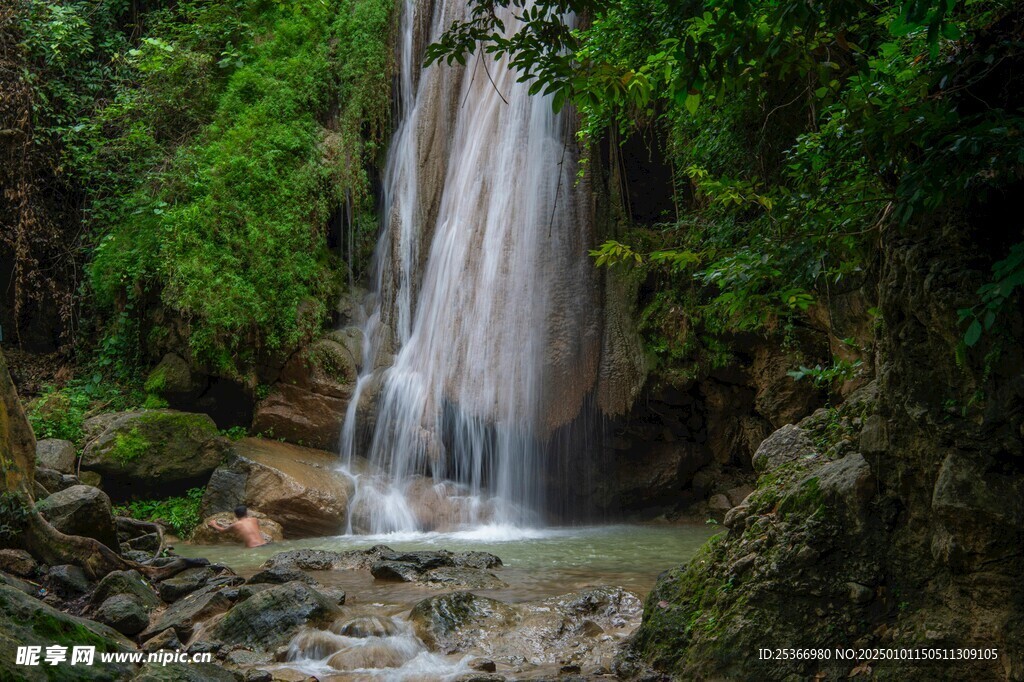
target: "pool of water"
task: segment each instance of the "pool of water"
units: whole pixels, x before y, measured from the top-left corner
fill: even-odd
[[[265,560],[277,553],[291,549],[312,548],[339,551],[368,548],[381,543],[397,550],[447,549],[453,551],[473,550],[490,552],[500,557],[505,565],[495,572],[509,586],[499,598],[517,601],[565,593],[579,586],[608,584],[626,588],[644,597],[661,571],[689,560],[703,542],[722,529],[715,526],[693,524],[668,526],[630,525],[538,529],[486,526],[467,531],[444,533],[396,533],[381,535],[343,536],[287,541],[251,549],[232,545],[178,545],[175,550],[184,556],[205,558],[228,566],[242,575],[252,575]],[[386,583],[372,592],[393,592],[398,585]],[[366,574],[368,584],[375,582]]]

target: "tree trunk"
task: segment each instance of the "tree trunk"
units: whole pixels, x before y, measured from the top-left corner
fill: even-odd
[[[21,490],[28,492],[31,500],[35,467],[35,438],[24,412],[9,374],[3,354],[0,350],[0,466],[3,476],[3,490],[10,492]]]

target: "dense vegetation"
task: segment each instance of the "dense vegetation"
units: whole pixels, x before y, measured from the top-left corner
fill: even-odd
[[[134,500],[115,508],[115,514],[146,521],[161,522],[169,526],[179,538],[189,539],[202,520],[200,513],[201,500],[204,492],[204,488],[194,488],[189,490],[182,496],[176,496],[161,500]]]
[[[383,0],[336,0],[328,2],[273,2],[261,0],[204,0],[137,2],[118,0],[19,0],[1,11],[4,89],[17,96],[5,100],[5,157],[4,193],[15,200],[3,206],[3,248],[15,257],[15,307],[47,299],[59,304],[66,341],[98,343],[99,370],[111,376],[129,376],[143,349],[160,349],[169,335],[212,371],[229,376],[246,372],[258,354],[290,348],[319,328],[338,292],[340,268],[325,238],[329,221],[344,216],[363,240],[343,255],[353,262],[372,240],[376,221],[368,167],[378,156],[389,118],[391,3]]]
[[[454,25],[430,53],[431,60],[461,61],[473,49],[508,55],[537,92],[549,93],[556,109],[572,101],[582,114],[581,139],[595,145],[610,140],[614,165],[616,144],[637,135],[663,150],[670,169],[675,209],[652,224],[634,225],[593,252],[598,265],[630,266],[647,285],[641,321],[653,359],[670,375],[682,376],[729,360],[728,335],[743,332],[780,332],[782,337],[809,314],[827,310],[833,294],[859,286],[872,271],[881,231],[965,210],[1019,183],[1024,165],[1024,128],[1009,54],[1020,52],[1019,12],[1013,3],[997,1],[807,2],[796,0],[705,2],[636,2],[632,0],[543,0],[524,12],[520,1],[476,0],[473,20]],[[993,250],[1007,257],[993,268],[993,280],[961,314],[964,352],[998,324],[1001,310],[1024,277],[1020,227],[1013,225],[993,237]],[[853,363],[837,361],[834,366],[797,371],[829,382],[857,371]],[[500,19],[508,9],[524,18],[522,27],[509,35]],[[585,18],[576,30],[562,20],[567,11]]]

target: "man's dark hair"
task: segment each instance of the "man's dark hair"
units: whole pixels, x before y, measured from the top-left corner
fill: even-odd
[[[245,505],[239,505],[234,509],[234,513],[237,518],[243,518],[247,516],[247,509]]]

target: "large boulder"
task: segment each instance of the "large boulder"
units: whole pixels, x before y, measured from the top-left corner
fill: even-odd
[[[35,472],[35,481],[36,485],[42,488],[45,493],[40,493],[37,489],[37,499],[41,499],[53,493],[64,490],[78,484],[83,484],[98,488],[99,486],[89,482],[82,480],[71,474],[63,474],[56,470],[45,468],[37,468]]]
[[[197,567],[189,568],[159,583],[157,589],[160,596],[165,602],[171,603],[208,585],[231,586],[242,583],[243,579],[236,575],[224,566],[199,566]]]
[[[239,539],[234,533],[225,530],[237,520],[233,512],[220,512],[205,519],[195,530],[190,541],[197,545],[237,544]],[[256,518],[265,543],[278,542],[284,539],[283,530],[280,524],[259,511],[251,510],[249,516]],[[219,532],[210,527],[211,522],[223,529]]]
[[[308,585],[296,581],[270,587],[255,594],[231,609],[213,628],[209,634],[210,638],[225,644],[272,650],[287,643],[301,626],[327,627],[341,612],[337,604]]]
[[[19,577],[26,578],[34,578],[39,565],[27,551],[19,549],[0,549],[0,571],[12,574]]]
[[[96,662],[101,653],[133,651],[133,645],[120,634],[108,626],[64,613],[12,587],[0,584],[0,649],[6,653],[0,657],[0,679],[32,682],[56,679],[65,680],[103,680],[124,679],[131,675],[135,667],[127,663],[114,663],[70,666],[65,664],[55,668],[46,665],[34,666],[16,665],[15,652],[18,646],[66,646],[69,652],[73,646],[96,646]],[[54,670],[58,670],[58,676],[54,678]]]
[[[81,467],[102,475],[105,489],[145,495],[179,493],[189,488],[205,484],[211,473],[221,464],[231,442],[221,435],[212,419],[208,415],[165,410],[147,410],[122,413],[108,422],[105,429],[86,447]]]
[[[788,424],[780,428],[763,441],[753,456],[752,462],[754,470],[761,475],[768,473],[790,462],[808,461],[815,458],[817,454],[813,443],[807,433],[800,427],[792,424]]]
[[[269,394],[256,407],[253,422],[253,431],[267,436],[317,448],[332,449],[337,448],[344,414],[353,393],[358,375],[356,359],[346,346],[331,338],[322,338],[297,352],[286,362],[276,383],[272,386]]]
[[[91,596],[90,601],[95,606],[100,605],[112,596],[119,595],[129,595],[146,609],[151,610],[159,606],[161,602],[157,594],[145,579],[135,569],[125,571],[114,571],[104,576]]]
[[[344,531],[349,498],[355,487],[348,477],[335,470],[338,463],[338,457],[331,453],[258,438],[245,438],[233,444],[233,458],[212,475],[203,500],[202,510],[204,517],[230,511],[241,503],[281,525],[286,537],[293,538],[335,534]]]
[[[57,439],[45,439],[37,441],[36,447],[36,463],[38,467],[55,470],[63,474],[73,474],[75,470],[76,452],[74,444],[69,441]]]
[[[104,492],[94,487],[83,485],[74,485],[66,489],[56,492],[38,503],[37,507],[40,513],[56,528],[65,534],[91,537],[116,550],[118,546],[117,532],[110,499]]]
[[[92,588],[92,584],[79,566],[64,564],[51,567],[46,576],[46,582],[51,591],[68,598],[75,598],[86,593]]]

